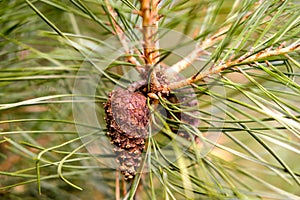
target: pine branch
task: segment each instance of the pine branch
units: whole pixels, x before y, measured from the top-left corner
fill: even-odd
[[[159,18],[158,11],[158,5],[160,2],[160,0],[140,0],[141,6],[140,10],[140,14],[143,20],[142,27],[143,25],[143,37],[144,45],[143,43],[144,53],[144,58],[146,66],[146,72],[149,72],[153,66],[153,71],[151,72],[150,79],[151,85],[154,89],[151,90],[155,90],[155,88],[159,87],[160,84],[157,78],[156,74],[159,69],[159,65],[157,65],[157,64],[159,60],[159,55],[158,28],[158,22]]]
[[[197,74],[186,79],[181,81],[172,83],[168,85],[168,88],[173,89],[175,89],[183,87],[189,85],[198,81],[201,81],[207,77],[212,75],[217,74],[225,70],[226,69],[233,67],[237,65],[249,64],[255,62],[267,59],[271,57],[276,56],[284,55],[288,53],[296,51],[300,49],[300,43],[296,43],[284,48],[280,48],[273,50],[267,49],[259,52],[253,55],[249,56],[250,52],[249,52],[245,54],[239,58],[233,61],[229,61],[224,64],[223,64],[216,66],[209,70],[202,73]]]
[[[300,65],[299,60],[299,4],[285,0],[260,1],[254,6],[255,0],[239,1],[177,1],[165,0],[158,6],[159,0],[121,1],[108,0],[97,1],[72,0],[70,4],[58,1],[12,0],[1,4],[0,63],[1,102],[0,133],[1,166],[6,166],[1,171],[0,196],[4,198],[27,198],[29,193],[34,198],[40,198],[36,189],[36,183],[42,188],[44,197],[57,196],[62,199],[82,199],[91,194],[102,199],[114,197],[118,199],[124,198],[173,199],[226,199],[297,199],[299,195],[299,173],[297,169],[299,149],[300,87],[298,83]],[[129,184],[120,178],[111,144],[105,135],[102,103],[107,101],[107,93],[112,90],[117,79],[127,84],[135,80],[124,76],[126,65],[135,66],[141,75],[147,70],[152,86],[158,84],[155,76],[164,57],[158,43],[158,26],[193,34],[193,28],[201,29],[198,37],[204,39],[184,59],[162,72],[175,76],[184,70],[190,74],[191,65],[203,58],[207,63],[215,61],[209,70],[199,72],[185,80],[168,84],[169,88],[174,89],[189,85],[193,85],[193,90],[173,90],[171,95],[188,97],[193,91],[200,105],[190,106],[158,95],[157,111],[151,107],[155,116],[152,127],[159,127],[159,132],[150,132],[144,163],[135,180]],[[126,51],[126,62],[117,61],[100,72],[72,47],[73,42],[80,41],[79,46],[94,61],[101,61],[109,52],[102,51],[102,45],[113,45],[104,39],[113,35]],[[130,40],[138,41],[139,34],[134,35],[134,28],[139,26],[141,21],[147,25],[142,27],[143,37],[139,47],[143,45],[145,55],[137,54]],[[200,114],[187,113],[202,122],[198,125],[186,124],[176,114],[194,111]],[[201,149],[195,141],[184,138],[174,131],[178,127],[200,140]],[[70,14],[74,15],[73,23],[78,23],[80,31],[74,31],[69,25],[69,18],[60,17]],[[81,90],[72,94],[74,79],[83,80],[79,85]],[[134,91],[138,84],[145,85],[147,80],[132,83],[127,90]],[[222,23],[225,15],[231,17],[216,31],[212,31],[215,25]],[[68,183],[71,187],[84,186],[83,191],[65,189]],[[5,164],[17,158],[15,163],[11,172]],[[179,41],[172,51],[184,47],[187,43]],[[166,67],[172,60],[172,55],[164,60]],[[220,133],[218,142],[211,137]],[[207,81],[206,84],[193,84],[197,81]],[[207,52],[211,55],[208,59],[203,56]],[[20,186],[24,192],[19,191],[15,186]],[[95,145],[88,144],[95,138]],[[155,104],[149,98],[149,106]],[[208,145],[210,153],[204,152]],[[218,91],[221,86],[226,92]],[[225,76],[211,76],[220,73]],[[135,6],[143,4],[140,9]]]

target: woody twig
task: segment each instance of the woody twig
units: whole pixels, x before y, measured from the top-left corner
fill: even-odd
[[[168,86],[170,89],[174,89],[183,87],[204,79],[205,78],[214,74],[217,74],[221,72],[226,69],[239,65],[247,64],[252,63],[269,58],[275,56],[285,55],[286,54],[300,49],[300,42],[296,42],[298,43],[292,44],[284,48],[281,47],[277,49],[271,50],[267,50],[261,51],[248,57],[247,58],[247,54],[246,54],[235,60],[226,62],[225,64],[222,64],[215,67],[210,70],[197,74],[186,79],[181,81],[169,84]]]
[[[159,59],[159,55],[158,30],[158,22],[159,18],[158,11],[158,5],[160,1],[161,0],[140,0],[141,6],[139,15],[140,14],[141,15],[143,22],[143,40],[144,58],[146,66],[146,71],[148,72],[153,67],[154,67],[152,72],[151,73],[150,82],[151,80],[151,87],[158,87],[159,83],[156,76],[156,73],[159,69],[159,65],[155,65],[158,63]]]

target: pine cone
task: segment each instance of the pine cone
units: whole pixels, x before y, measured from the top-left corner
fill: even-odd
[[[134,92],[130,90],[120,89],[111,92],[107,102],[104,106],[106,116],[105,120],[106,120],[108,132],[107,133],[111,140],[111,143],[115,146],[114,150],[117,155],[117,161],[120,165],[119,169],[124,174],[125,180],[132,179],[135,175],[139,166],[140,166],[141,155],[145,147],[145,140],[148,134],[149,116],[149,109],[147,105],[146,97],[140,92]]]

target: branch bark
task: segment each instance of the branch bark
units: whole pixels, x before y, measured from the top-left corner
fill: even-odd
[[[158,63],[159,59],[159,55],[158,30],[158,22],[159,18],[158,11],[158,5],[160,2],[160,0],[140,0],[141,6],[140,10],[140,14],[143,20],[143,40],[144,58],[146,66],[146,72],[150,71],[152,67],[154,67],[152,72],[151,73],[150,78],[151,84],[151,88],[155,88],[159,87],[160,83],[157,79],[156,74],[159,69],[159,65],[155,65]]]
[[[195,82],[203,80],[205,78],[214,74],[218,74],[224,70],[238,65],[247,64],[255,62],[269,58],[269,57],[283,55],[300,49],[300,44],[299,42],[286,47],[273,50],[269,50],[261,51],[251,56],[247,57],[247,55],[246,54],[237,59],[233,61],[229,61],[226,63],[215,67],[208,71],[192,76],[189,78],[178,82],[172,83],[168,85],[168,88],[173,89],[175,89],[183,87],[191,84]]]

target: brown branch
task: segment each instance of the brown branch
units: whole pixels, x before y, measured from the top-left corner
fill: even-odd
[[[140,0],[141,5],[140,12],[143,22],[143,40],[144,58],[146,66],[146,71],[148,72],[152,66],[153,67],[159,60],[159,53],[158,48],[159,50],[158,35],[158,22],[159,18],[158,11],[158,5],[160,1],[161,0]],[[156,73],[160,66],[156,66],[153,70],[151,74],[151,87],[155,87],[153,88],[159,87],[159,83],[156,76]]]
[[[144,55],[145,63],[151,65],[155,64],[159,59],[158,42],[157,38],[158,30],[158,18],[159,20],[158,10],[157,5],[158,7],[159,0],[140,0],[141,2],[141,8],[140,13],[143,19],[143,33],[144,45],[143,43],[144,51]]]
[[[269,57],[283,55],[300,49],[300,43],[296,43],[284,48],[280,48],[273,50],[269,50],[261,51],[251,56],[247,57],[244,55],[237,59],[233,61],[229,61],[226,63],[215,67],[210,70],[204,72],[181,81],[169,84],[167,88],[173,89],[180,88],[191,84],[195,82],[203,80],[205,78],[214,74],[217,74],[221,72],[226,69],[233,67],[237,65],[247,64],[255,62],[269,58]]]
[[[188,55],[183,59],[173,65],[168,69],[166,70],[166,74],[169,76],[173,76],[181,71],[182,71],[188,67],[200,56],[205,52],[205,50],[217,43],[219,41],[223,39],[226,35],[231,26],[232,25],[228,25],[224,27],[223,27],[210,37],[205,40],[201,43]],[[240,23],[243,23],[254,11],[248,13],[241,19]],[[261,6],[262,1],[261,0],[256,3],[256,4],[253,10],[257,10],[256,9],[260,4]]]

